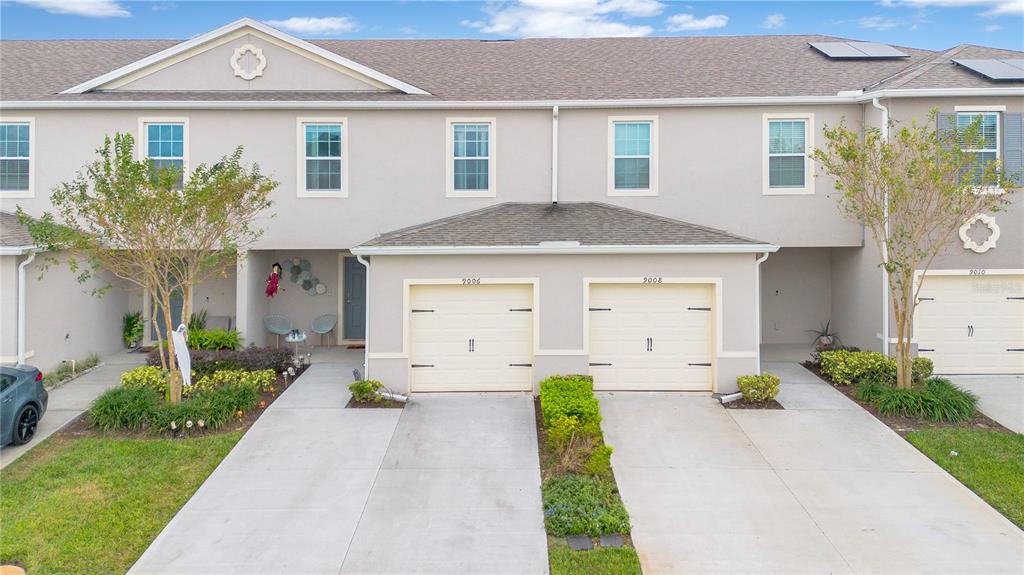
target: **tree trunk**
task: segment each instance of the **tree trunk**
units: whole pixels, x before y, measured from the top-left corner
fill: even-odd
[[[163,345],[163,333],[160,331],[157,319],[159,311],[158,300],[156,294],[151,292],[151,298],[152,308],[148,328],[152,333],[156,333],[157,339],[157,349],[161,364],[161,368],[166,371],[168,367],[166,351]]]
[[[169,376],[168,381],[168,399],[170,403],[174,404],[181,403],[182,383],[175,357],[175,350],[173,338],[171,335],[175,329],[172,325],[170,293],[165,293],[161,295],[161,304],[164,317],[168,344],[167,348]]]

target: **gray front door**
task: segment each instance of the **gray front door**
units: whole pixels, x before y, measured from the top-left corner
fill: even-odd
[[[171,321],[175,329],[188,318],[183,318],[183,292],[180,288],[176,288],[172,293],[170,298],[171,312]],[[157,311],[156,325],[151,325],[151,338],[154,342],[158,341],[157,329],[160,333],[160,337],[166,339],[167,335],[164,316],[162,311]],[[152,300],[150,304],[152,307]]]
[[[343,327],[343,338],[347,340],[358,340],[365,339],[365,318],[366,292],[365,267],[357,261],[356,257],[344,257]]]

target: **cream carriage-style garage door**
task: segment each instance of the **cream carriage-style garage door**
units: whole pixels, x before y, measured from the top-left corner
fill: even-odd
[[[1024,373],[1024,275],[929,275],[924,280],[914,318],[914,338],[917,342],[919,355],[933,359],[936,373],[955,374],[1009,374]]]
[[[596,390],[651,390],[710,391],[712,387],[712,314],[713,288],[707,284],[591,284],[589,295],[589,363]]]
[[[532,389],[533,333],[533,284],[501,284],[461,285],[415,285],[410,287],[410,315],[409,319],[411,388],[412,392],[475,391],[528,391]]]

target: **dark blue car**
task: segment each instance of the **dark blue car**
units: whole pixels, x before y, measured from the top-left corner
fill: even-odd
[[[46,410],[48,399],[48,394],[44,387],[42,374],[39,369],[26,365],[12,366],[0,366],[0,446],[11,443],[18,445],[29,442],[35,434],[39,422]]]

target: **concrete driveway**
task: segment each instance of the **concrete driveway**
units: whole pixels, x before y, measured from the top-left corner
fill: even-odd
[[[606,441],[614,447],[613,467],[633,525],[633,537],[646,575],[687,573],[1020,573],[1024,560],[1024,533],[852,401],[811,376],[801,383],[784,383],[783,390],[790,398],[787,410],[727,411],[705,394],[601,394]],[[786,372],[784,365],[769,370]]]
[[[546,559],[532,401],[524,395],[419,396],[405,409],[343,409],[350,396],[346,386],[362,354],[352,354],[345,362],[315,364],[269,408],[154,541],[129,572],[136,575],[259,573],[321,574],[358,573],[545,573]]]
[[[970,390],[977,394],[979,398],[979,409],[985,414],[1009,429],[1019,433],[1024,433],[1024,375],[961,375],[948,377],[951,381],[960,386]]]

